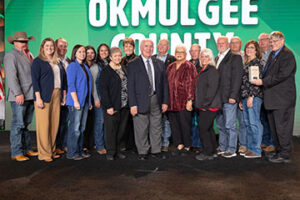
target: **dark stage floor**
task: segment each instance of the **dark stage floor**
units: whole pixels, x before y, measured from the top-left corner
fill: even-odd
[[[34,158],[29,161],[22,163],[10,160],[9,139],[8,133],[0,132],[0,200],[88,200],[92,199],[107,200],[206,200],[214,199],[221,200],[300,200],[300,138],[293,137],[294,145],[293,162],[289,164],[270,164],[265,158],[259,159],[246,159],[239,156],[231,159],[219,158],[212,161],[201,162],[194,159],[194,155],[170,157],[166,160],[158,160],[154,158],[144,161],[138,161],[136,155],[130,152],[127,153],[128,157],[126,160],[106,161],[104,156],[100,156],[96,152],[92,152],[92,157],[79,161],[68,160],[64,157],[58,159],[51,163],[42,162]]]

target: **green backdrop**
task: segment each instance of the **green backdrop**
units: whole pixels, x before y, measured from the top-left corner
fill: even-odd
[[[208,18],[213,16],[208,9],[217,6],[219,7],[219,23],[215,25],[208,25],[204,23],[199,19],[198,6],[200,0],[166,0],[167,4],[167,16],[174,14],[174,9],[170,12],[170,2],[174,3],[178,2],[178,19],[177,23],[171,26],[164,26],[160,24],[159,17],[160,13],[159,6],[159,1],[164,2],[164,0],[114,0],[110,1],[102,0],[107,6],[107,23],[103,26],[99,27],[95,27],[90,24],[89,15],[90,11],[89,8],[90,0],[5,0],[5,38],[19,30],[25,30],[29,35],[34,35],[37,40],[29,42],[29,47],[33,54],[37,55],[40,43],[44,38],[49,37],[55,38],[63,37],[67,39],[69,46],[68,56],[75,44],[92,45],[96,47],[101,43],[107,43],[111,46],[111,41],[119,34],[123,34],[127,37],[134,33],[138,33],[148,37],[156,37],[158,42],[161,33],[165,33],[168,38],[173,40],[172,50],[175,46],[175,41],[179,37],[183,40],[185,35],[187,42],[191,35],[191,43],[196,43],[195,34],[205,34],[211,37],[205,45],[213,50],[216,56],[216,46],[213,34],[224,34],[231,32],[241,38],[244,44],[251,39],[257,40],[258,36],[261,32],[269,33],[277,29],[284,33],[286,38],[286,44],[294,53],[298,64],[300,60],[300,42],[299,38],[300,4],[295,0],[247,0],[221,0],[209,1],[208,6],[206,9]],[[156,8],[151,8],[150,11],[156,10],[156,24],[152,27],[148,22],[148,15],[144,18],[140,17],[138,26],[132,26],[131,13],[136,10],[138,4],[152,3],[156,3]],[[129,24],[128,26],[121,26],[119,18],[115,27],[110,26],[110,3],[125,3],[124,12],[127,17]],[[252,12],[250,16],[258,18],[258,23],[253,25],[247,25],[242,23],[243,3],[244,5],[249,1],[252,5],[257,6],[257,12]],[[225,14],[222,12],[223,4],[228,2],[237,8],[237,12],[231,13],[230,17],[238,19],[238,25],[224,25],[223,20],[227,10],[225,8]],[[188,2],[188,16],[195,19],[195,25],[189,26],[181,25],[180,17],[183,8],[187,6]],[[296,117],[295,126],[295,133],[300,133],[300,127],[299,123],[300,117],[299,99],[297,99]],[[10,122],[11,114],[10,107],[7,103],[7,120],[6,128],[10,128]],[[5,52],[10,50],[14,47],[6,41]],[[299,71],[297,71],[296,80],[297,87],[299,91]],[[96,12],[99,20],[100,7],[97,5]],[[207,0],[201,0],[202,3]],[[138,53],[138,47],[135,52]]]

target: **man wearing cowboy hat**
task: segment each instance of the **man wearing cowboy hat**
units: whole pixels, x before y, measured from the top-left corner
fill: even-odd
[[[31,123],[33,115],[34,108],[33,101],[33,92],[31,74],[31,68],[33,57],[28,48],[28,41],[36,39],[32,36],[28,38],[26,32],[22,31],[18,31],[14,33],[14,35],[7,38],[8,42],[14,45],[14,49],[7,53],[4,58],[4,65],[8,88],[8,93],[7,97],[11,104],[13,115],[10,132],[11,154],[11,158],[18,161],[25,161],[30,159],[26,156],[36,156],[38,153],[31,150],[31,140],[29,131],[27,127]]]

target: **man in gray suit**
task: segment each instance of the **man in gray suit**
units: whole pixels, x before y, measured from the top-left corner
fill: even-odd
[[[139,160],[146,160],[148,152],[151,146],[151,156],[164,159],[166,157],[161,152],[162,118],[162,113],[166,112],[168,107],[168,84],[163,62],[153,57],[151,57],[153,52],[153,41],[146,39],[141,42],[140,49],[142,54],[128,64],[128,92],[130,111],[133,117],[134,126],[135,140],[139,156]]]
[[[8,42],[14,45],[14,49],[7,53],[4,58],[4,65],[8,88],[8,93],[7,97],[11,104],[13,115],[10,132],[11,154],[11,159],[18,161],[25,161],[30,159],[26,156],[36,156],[38,153],[31,150],[31,140],[29,131],[27,127],[31,123],[33,115],[34,108],[33,101],[33,92],[31,74],[31,67],[33,58],[31,54],[28,49],[28,41],[36,39],[32,36],[28,38],[26,32],[22,31],[18,31],[13,34],[15,35],[7,38]]]

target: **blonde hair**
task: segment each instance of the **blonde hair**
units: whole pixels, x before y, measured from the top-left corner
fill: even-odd
[[[42,60],[48,62],[55,64],[56,64],[60,61],[56,51],[56,46],[54,40],[51,38],[45,38],[42,42],[40,46],[39,53],[38,57]],[[44,46],[46,42],[47,42],[50,41],[52,42],[54,47],[54,51],[52,55],[52,59],[50,60],[47,58],[45,54],[43,48],[44,50]]]

